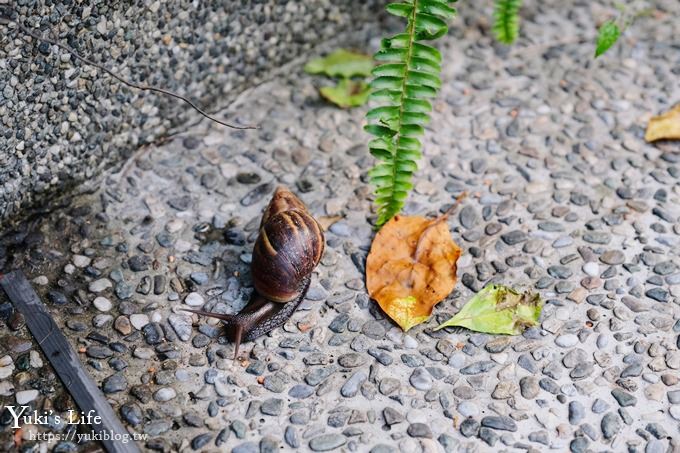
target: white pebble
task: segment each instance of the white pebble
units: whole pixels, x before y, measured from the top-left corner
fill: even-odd
[[[406,417],[408,422],[411,423],[427,423],[428,421],[428,416],[426,415],[421,411],[416,409],[411,409],[413,410],[408,411]]]
[[[149,348],[139,347],[134,349],[133,355],[134,357],[142,359],[151,359],[154,355],[154,351]]]
[[[204,299],[200,294],[196,292],[192,292],[187,295],[184,301],[187,305],[194,306],[201,306],[205,303]]]
[[[169,401],[178,395],[172,387],[163,387],[162,389],[158,389],[154,395],[153,394],[153,398],[157,401]]]
[[[579,343],[578,337],[574,334],[564,334],[559,336],[555,340],[555,344],[563,348],[569,348],[574,346]]]
[[[464,417],[474,416],[478,415],[479,411],[478,407],[473,403],[468,401],[464,401],[459,404],[457,408],[459,413]]]
[[[599,349],[603,349],[604,348],[608,345],[609,341],[609,337],[605,334],[601,334],[597,337],[596,344]]]
[[[414,349],[418,348],[418,342],[412,337],[408,335],[405,335],[403,340],[403,344],[405,348],[410,349]]]
[[[11,376],[15,368],[13,364],[8,365],[0,367],[0,379],[5,379]]]
[[[48,284],[49,282],[48,278],[46,276],[42,275],[33,279],[33,283],[40,286],[44,286]]]
[[[466,358],[465,354],[461,352],[457,352],[453,354],[452,354],[450,358],[449,359],[448,364],[454,368],[461,368],[465,365]]]
[[[642,377],[645,381],[650,383],[653,384],[658,383],[660,379],[659,375],[658,375],[654,373],[644,373],[643,372]]]
[[[472,256],[469,254],[463,254],[459,259],[456,264],[458,269],[464,268],[469,266],[472,262]]]
[[[94,305],[96,309],[102,312],[107,312],[111,310],[112,306],[112,304],[109,299],[106,298],[101,296],[99,296],[94,299],[93,304]]]
[[[64,270],[65,273],[70,275],[74,273],[76,269],[74,265],[69,263],[70,264],[65,265]]]
[[[599,267],[597,263],[595,262],[588,262],[583,265],[582,269],[584,273],[588,275],[588,276],[595,277],[599,275]]]
[[[43,362],[38,352],[34,350],[31,350],[29,354],[29,362],[31,367],[34,368],[40,368],[43,366]]]
[[[132,314],[134,315],[130,315],[130,321],[133,327],[134,327],[138,330],[140,330],[146,325],[149,323],[149,319],[147,315],[145,314]]]
[[[87,266],[91,263],[91,259],[89,257],[82,255],[74,255],[72,259],[74,265],[79,268],[83,268]]]
[[[23,405],[28,403],[36,399],[39,393],[38,390],[25,390],[16,393],[16,401],[18,405]]]
[[[102,278],[90,283],[89,287],[89,291],[95,293],[99,293],[107,289],[112,287],[112,285],[111,281],[106,278]]]
[[[0,396],[8,396],[14,393],[14,387],[11,381],[7,380],[3,381],[0,381]]]
[[[106,314],[97,314],[92,320],[92,325],[97,328],[101,328],[110,323],[113,321],[113,316]]]
[[[175,233],[181,230],[184,224],[183,220],[177,219],[173,219],[166,224],[166,230],[170,233]]]
[[[569,320],[571,316],[571,311],[568,309],[564,307],[559,307],[555,312],[555,316],[558,320],[565,321]]]
[[[680,405],[674,405],[669,409],[669,413],[671,416],[673,418],[680,421]]]
[[[394,327],[387,331],[386,336],[394,345],[398,345],[402,344],[403,340],[403,336],[404,336],[402,332],[399,328]]]
[[[5,367],[11,365],[13,365],[13,360],[11,356],[10,355],[6,355],[2,357],[0,357],[0,367]]]

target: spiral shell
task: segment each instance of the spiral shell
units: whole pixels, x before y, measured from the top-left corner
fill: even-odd
[[[259,235],[254,246],[251,269],[254,286],[258,293],[274,302],[285,303],[296,299],[305,289],[306,278],[318,264],[324,252],[325,242],[321,227],[298,198],[285,188],[279,187],[264,212]]]

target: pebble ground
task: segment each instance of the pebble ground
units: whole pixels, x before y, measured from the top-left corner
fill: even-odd
[[[202,123],[163,144],[140,150],[120,173],[107,175],[96,192],[76,198],[70,206],[39,217],[6,235],[0,248],[0,265],[25,269],[90,371],[130,430],[149,435],[140,445],[149,450],[263,452],[284,449],[389,452],[558,451],[671,452],[680,449],[680,260],[680,147],[675,143],[646,144],[642,139],[647,120],[680,100],[678,36],[671,1],[657,2],[658,14],[638,21],[608,55],[593,61],[594,22],[609,18],[610,11],[595,4],[527,1],[519,43],[510,49],[493,43],[488,30],[488,7],[460,5],[464,13],[443,43],[443,87],[435,107],[416,184],[404,212],[435,215],[463,191],[470,193],[460,212],[450,220],[451,231],[464,252],[458,263],[459,283],[451,296],[436,307],[433,319],[403,334],[366,295],[363,275],[365,258],[372,239],[370,190],[365,176],[372,163],[361,127],[364,110],[341,111],[320,102],[316,89],[323,81],[292,67],[289,77],[260,85],[232,107],[244,120],[262,125],[257,132],[230,131]],[[284,327],[242,347],[247,361],[232,361],[232,349],[219,324],[177,310],[191,305],[229,313],[241,309],[252,291],[248,267],[261,211],[279,183],[296,191],[317,217],[329,224],[326,252],[305,302]],[[0,304],[0,401],[63,411],[74,406],[9,304]],[[536,289],[546,301],[540,325],[517,337],[484,335],[462,330],[432,332],[432,328],[449,317],[489,281]],[[28,438],[35,431],[68,432],[72,427],[54,423],[49,426],[25,426],[22,433],[27,451],[42,451]],[[16,448],[5,410],[0,418],[0,451]],[[62,452],[77,450],[78,446],[64,441],[50,447]]]
[[[1,1],[2,14],[11,8],[11,25],[0,24],[0,223],[52,199],[70,188],[85,184],[104,170],[125,161],[136,149],[175,132],[192,119],[193,112],[178,100],[146,91],[133,90],[114,80],[99,69],[83,63],[68,52],[27,36],[14,25],[17,21],[35,33],[67,45],[84,57],[102,65],[134,83],[154,85],[191,98],[203,109],[211,111],[226,107],[242,91],[271,77],[280,66],[308,52],[315,46],[349,29],[357,29],[368,20],[376,20],[377,1],[325,0],[294,1],[272,0],[212,2],[190,2],[178,0],[79,2],[68,0]],[[243,125],[237,113],[222,120]]]

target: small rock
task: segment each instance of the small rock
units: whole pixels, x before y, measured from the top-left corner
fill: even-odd
[[[194,292],[190,292],[186,297],[184,301],[187,305],[192,306],[200,306],[204,305],[205,301],[203,297],[198,293]]]
[[[346,438],[339,434],[323,434],[313,438],[309,442],[309,447],[314,451],[328,451],[333,450],[342,446],[346,444]]]
[[[482,419],[481,424],[482,426],[498,430],[513,431],[511,432],[517,431],[517,426],[514,420],[509,417],[505,416],[487,416]]]
[[[102,312],[107,312],[111,310],[112,306],[112,304],[109,299],[106,298],[101,296],[99,296],[94,299],[93,304],[94,305],[96,309]]]
[[[161,402],[165,402],[175,398],[177,396],[175,390],[170,387],[166,387],[160,389],[155,392],[153,396],[154,400]]]
[[[418,390],[427,391],[432,387],[432,378],[430,374],[424,368],[420,367],[415,369],[411,375],[409,381],[412,386]]]
[[[23,405],[27,404],[32,401],[33,401],[37,398],[39,394],[39,390],[26,390],[17,392],[15,396],[17,405]]]
[[[95,293],[99,293],[107,289],[112,287],[112,285],[111,281],[105,278],[100,279],[93,281],[95,282],[90,283],[88,288],[90,292]]]

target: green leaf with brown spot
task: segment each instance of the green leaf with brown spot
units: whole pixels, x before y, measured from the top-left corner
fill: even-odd
[[[490,284],[479,292],[469,301],[463,307],[455,316],[438,326],[435,330],[453,326],[464,327],[474,331],[493,334],[520,335],[527,327],[537,326],[543,305],[543,302],[538,294],[529,291],[523,292],[501,285]]]

